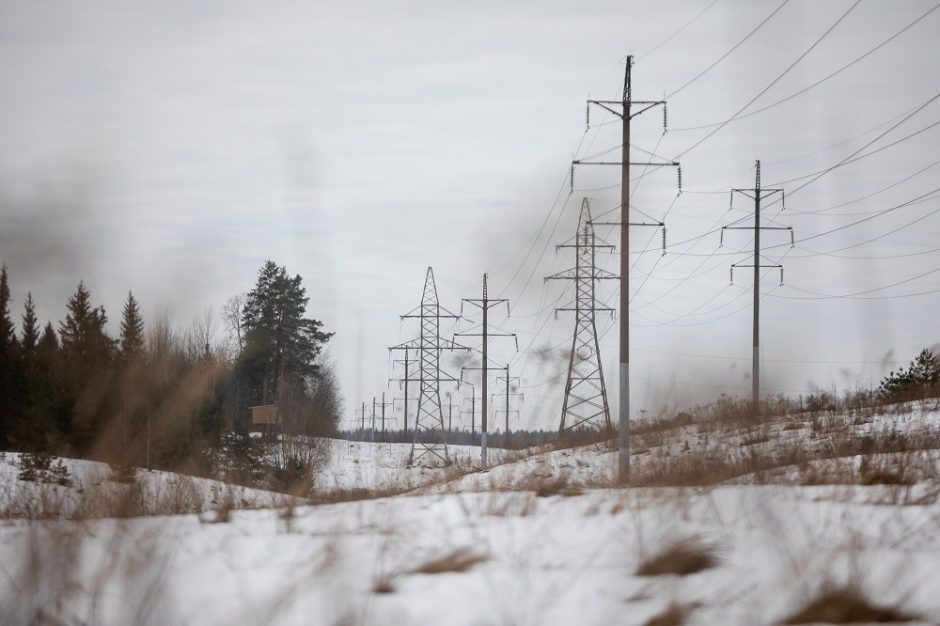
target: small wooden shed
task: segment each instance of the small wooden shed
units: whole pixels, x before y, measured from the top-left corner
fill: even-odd
[[[269,404],[249,407],[251,418],[251,424],[252,430],[266,431],[270,429],[272,425],[276,425],[280,424],[280,418],[277,404]]]

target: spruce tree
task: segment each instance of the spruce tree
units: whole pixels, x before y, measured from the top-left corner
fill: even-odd
[[[66,320],[60,323],[62,373],[66,387],[66,401],[72,412],[63,425],[63,430],[80,453],[87,452],[102,433],[104,420],[113,409],[107,402],[112,399],[106,391],[112,384],[110,380],[113,342],[105,331],[107,317],[103,307],[91,305],[91,295],[82,281],[68,303]]]
[[[40,357],[50,363],[55,359],[59,349],[59,342],[53,326],[51,322],[48,321],[38,342],[37,351]]]
[[[140,355],[144,347],[144,326],[137,301],[129,290],[127,299],[124,305],[120,329],[121,333],[119,343],[119,348],[122,359],[126,362]]]
[[[93,307],[91,303],[91,294],[81,281],[75,293],[70,298],[67,305],[68,313],[65,321],[60,324],[61,347],[66,360],[72,365],[92,370],[109,364],[112,342],[105,332],[107,317],[103,307]]]
[[[35,356],[35,352],[39,341],[39,332],[38,321],[35,312],[35,308],[31,293],[30,291],[27,296],[22,317],[21,344],[24,356],[30,360]]]

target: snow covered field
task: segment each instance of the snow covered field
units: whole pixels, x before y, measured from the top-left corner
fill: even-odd
[[[135,486],[114,481],[109,464],[75,459],[60,459],[67,471],[71,484],[67,485],[19,480],[21,455],[17,453],[0,453],[0,517],[13,517],[45,518],[52,517],[81,518],[114,515],[114,508],[133,505],[136,513],[148,514],[155,512],[194,513],[217,510],[226,499],[232,507],[241,508],[271,507],[286,504],[290,499],[283,494],[224,483],[217,480],[185,476],[161,471],[137,470]]]
[[[731,460],[742,470],[755,458],[769,460],[770,469],[738,474],[711,487],[612,488],[618,454],[605,444],[530,453],[492,451],[489,472],[477,472],[478,448],[452,446],[453,464],[446,468],[405,467],[410,445],[327,440],[329,459],[316,477],[315,492],[325,500],[357,496],[357,500],[318,505],[291,503],[277,494],[159,472],[138,472],[143,501],[155,511],[184,502],[179,514],[110,519],[85,514],[89,493],[118,494],[128,487],[109,480],[110,467],[85,461],[64,460],[76,484],[69,487],[19,482],[16,454],[0,457],[0,505],[10,512],[0,524],[0,624],[277,624],[382,625],[725,624],[756,625],[785,623],[826,591],[847,590],[870,603],[918,618],[911,623],[940,624],[940,451],[930,447],[940,423],[933,409],[863,417],[835,416],[780,420],[756,426],[730,423],[691,424],[635,437],[633,460],[636,476],[648,476],[676,465]],[[14,509],[24,499],[57,496],[63,519],[27,520]],[[239,508],[224,516],[214,514],[226,496]],[[839,455],[860,440],[871,452]],[[917,449],[891,451],[894,444]]]
[[[687,611],[687,624],[775,624],[793,614],[828,585],[854,584],[875,603],[895,605],[931,624],[940,620],[940,531],[940,508],[936,496],[904,506],[884,505],[893,487],[726,486],[710,490],[670,489],[596,490],[575,496],[537,497],[528,491],[410,496],[296,508],[289,519],[279,510],[234,511],[230,523],[208,524],[193,515],[84,522],[9,523],[0,530],[0,561],[3,565],[2,623],[48,623],[129,624],[643,624],[673,604]],[[715,566],[690,575],[637,576],[637,566],[674,542],[693,538],[715,555]]]

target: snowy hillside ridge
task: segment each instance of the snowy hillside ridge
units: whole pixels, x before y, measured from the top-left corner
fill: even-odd
[[[317,470],[313,478],[313,496],[323,496],[365,490],[383,493],[404,493],[423,487],[449,481],[456,477],[478,471],[480,467],[480,448],[474,446],[448,445],[449,464],[416,464],[410,467],[408,463],[412,448],[411,444],[350,441],[341,439],[327,439],[329,463]],[[490,448],[488,452],[489,465],[496,465],[522,457],[526,453],[495,448]]]
[[[52,518],[83,519],[101,517],[125,517],[131,515],[157,515],[207,512],[231,508],[256,508],[286,505],[294,499],[283,494],[224,483],[216,480],[153,470],[138,469],[132,483],[116,482],[113,469],[107,463],[65,458],[57,460],[67,469],[70,485],[19,479],[23,455],[19,453],[0,453],[0,519],[22,518],[39,519]]]
[[[31,623],[38,614],[48,623],[141,624],[250,624],[463,625],[479,624],[560,625],[648,624],[669,611],[680,611],[686,625],[760,626],[784,623],[836,592],[879,610],[914,617],[913,625],[940,621],[936,582],[940,577],[940,535],[936,532],[940,503],[884,507],[888,486],[737,486],[708,488],[603,489],[570,496],[539,497],[528,491],[410,496],[294,508],[289,516],[278,510],[234,511],[226,524],[204,524],[197,515],[0,525],[0,559],[11,583],[0,587],[0,623]],[[687,554],[669,562],[679,547]]]

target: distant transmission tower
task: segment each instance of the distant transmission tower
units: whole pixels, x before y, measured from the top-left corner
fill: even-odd
[[[408,465],[415,464],[429,453],[444,463],[449,463],[445,426],[440,395],[440,382],[459,383],[457,379],[440,370],[440,353],[445,350],[471,350],[440,336],[440,320],[444,318],[455,319],[459,317],[440,306],[432,268],[428,266],[421,304],[414,311],[400,317],[420,319],[420,336],[390,349],[393,350],[414,350],[418,353],[419,365],[419,397],[413,432],[414,437]]]
[[[613,249],[612,245],[597,240],[591,218],[589,201],[584,197],[577,232],[572,243],[560,244],[557,248],[574,248],[576,252],[576,267],[548,277],[545,280],[574,280],[576,291],[574,305],[556,311],[574,311],[576,317],[559,431],[562,436],[568,431],[579,429],[611,430],[610,414],[595,321],[596,312],[614,310],[607,307],[598,307],[595,298],[595,281],[620,278],[615,274],[596,268],[595,253],[598,248]]]

